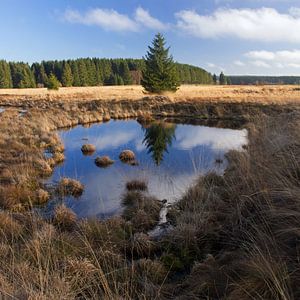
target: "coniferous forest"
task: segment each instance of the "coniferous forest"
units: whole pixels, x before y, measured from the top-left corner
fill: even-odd
[[[145,67],[145,61],[142,59],[110,59],[88,58],[75,59],[77,60],[48,61],[44,61],[30,65],[22,62],[7,62],[3,60],[0,61],[0,88],[25,88],[44,87],[48,85],[49,78],[53,75],[57,78],[61,85],[65,87],[78,86],[124,85],[141,84],[142,72]],[[201,68],[185,64],[175,63],[181,84],[213,84],[213,79],[211,74]]]

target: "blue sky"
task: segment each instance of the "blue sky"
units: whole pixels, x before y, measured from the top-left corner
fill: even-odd
[[[174,57],[177,61],[201,66],[210,71],[218,73],[222,70],[227,74],[300,75],[300,0],[133,0],[53,0],[49,1],[35,0],[0,0],[0,33],[2,40],[0,47],[0,59],[32,62],[41,60],[86,57],[128,57],[139,58],[143,56],[155,33],[159,31],[163,33]]]

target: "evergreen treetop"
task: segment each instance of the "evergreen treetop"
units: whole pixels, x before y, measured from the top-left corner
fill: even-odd
[[[175,92],[179,86],[179,76],[177,72],[176,66],[173,60],[173,57],[169,55],[169,48],[165,48],[165,39],[159,32],[155,37],[152,43],[152,46],[150,46],[145,58],[145,69],[143,72],[142,86],[144,87],[146,91],[154,93],[160,93],[164,91],[171,91]]]

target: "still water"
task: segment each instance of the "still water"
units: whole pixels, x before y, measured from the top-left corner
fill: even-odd
[[[92,217],[107,218],[122,212],[121,197],[125,190],[126,182],[136,179],[147,181],[149,193],[161,199],[167,199],[168,203],[176,201],[196,179],[200,175],[212,171],[222,174],[227,164],[224,154],[232,149],[241,150],[243,145],[247,144],[247,131],[225,128],[218,128],[205,126],[158,121],[149,124],[143,125],[134,120],[122,120],[92,125],[88,127],[78,126],[68,130],[60,131],[59,134],[64,143],[66,159],[64,163],[56,167],[49,182],[54,183],[59,181],[62,176],[76,179],[83,183],[85,187],[83,195],[79,198],[67,197],[62,200],[54,200],[48,204],[47,211],[51,211],[57,203],[62,201],[76,212],[79,217]],[[118,158],[121,151],[127,149],[134,151],[139,164],[135,166],[122,163]],[[108,156],[116,162],[107,168],[98,168],[94,162],[96,156]],[[90,156],[82,155],[81,148],[83,144],[92,144],[96,146],[96,151]]]

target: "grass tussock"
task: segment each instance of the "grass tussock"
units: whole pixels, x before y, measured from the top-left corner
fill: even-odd
[[[113,160],[108,156],[100,156],[102,157],[98,157],[95,159],[95,163],[98,167],[103,168],[109,167],[110,165],[114,164],[114,160]]]
[[[82,194],[84,190],[84,186],[77,180],[69,178],[62,178],[59,183],[58,187],[58,191],[61,195],[66,196],[70,195],[76,197],[80,197]]]
[[[146,191],[148,187],[147,188],[147,183],[145,181],[139,180],[133,180],[126,183],[126,189],[129,191]]]
[[[140,191],[133,190],[135,191],[129,191],[123,196],[122,202],[124,206],[124,210],[122,215],[125,220],[129,220],[131,222],[134,232],[146,232],[154,228],[157,224],[159,220],[160,211],[162,207],[161,202],[157,199],[151,196],[145,194]]]

